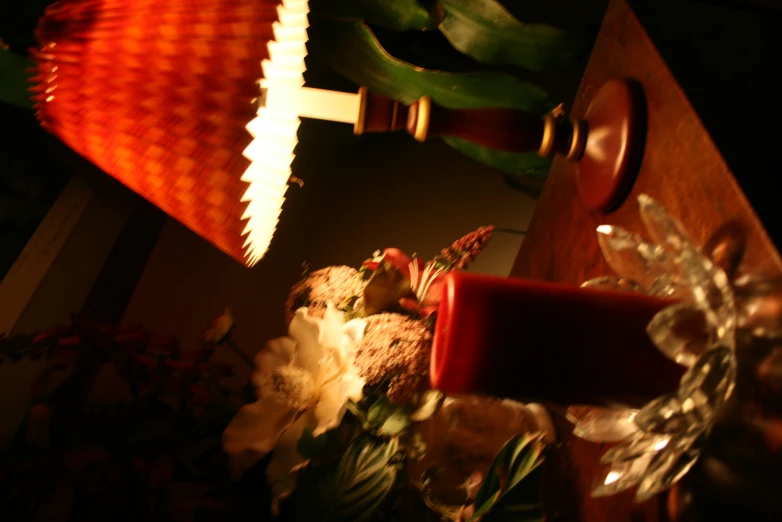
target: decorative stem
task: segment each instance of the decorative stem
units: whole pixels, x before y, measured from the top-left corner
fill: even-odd
[[[254,361],[239,348],[233,340],[232,338],[228,337],[225,342],[226,345],[247,364],[248,367],[252,368],[256,367]]]
[[[360,102],[359,117],[354,130],[356,134],[404,130],[419,141],[438,136],[449,136],[464,139],[476,144],[496,150],[517,153],[536,153],[542,157],[548,157],[555,153],[575,162],[580,159],[586,139],[586,123],[577,119],[557,119],[553,113],[543,116],[520,110],[498,107],[463,109],[448,109],[433,103],[429,97],[424,97],[407,105],[386,96],[370,92],[363,86],[359,91]]]

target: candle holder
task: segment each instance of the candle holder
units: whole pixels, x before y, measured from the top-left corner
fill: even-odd
[[[619,443],[601,457],[602,469],[594,481],[592,496],[609,496],[637,485],[635,500],[644,501],[670,487],[689,471],[699,458],[709,433],[733,393],[737,375],[736,332],[738,326],[748,324],[740,312],[742,300],[737,300],[725,270],[699,249],[682,225],[649,196],[641,194],[638,199],[641,216],[652,242],[620,227],[602,224],[597,230],[599,243],[606,260],[617,275],[597,278],[584,283],[584,287],[642,293],[653,296],[677,299],[676,303],[658,312],[645,329],[655,345],[667,358],[688,368],[677,389],[654,400],[639,409],[573,406],[567,411],[577,436],[590,441]],[[722,266],[737,265],[734,259]]]
[[[591,102],[583,118],[557,118],[551,113],[542,117],[519,110],[503,108],[448,109],[433,103],[429,97],[424,97],[407,106],[386,96],[368,92],[364,87],[360,91],[360,112],[355,127],[355,134],[404,130],[419,141],[438,136],[451,136],[461,138],[492,149],[516,153],[533,152],[543,157],[558,155],[576,164],[577,186],[583,202],[592,210],[611,211],[623,202],[635,179],[643,153],[646,129],[646,110],[643,92],[638,82],[627,79],[611,79],[600,88]]]

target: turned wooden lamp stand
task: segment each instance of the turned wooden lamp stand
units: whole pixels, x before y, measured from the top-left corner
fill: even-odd
[[[611,79],[604,84],[594,97],[583,119],[557,119],[551,113],[541,117],[523,111],[505,108],[447,109],[434,104],[427,96],[407,106],[386,96],[368,92],[366,88],[361,87],[359,115],[355,125],[355,134],[392,131],[404,129],[418,141],[437,136],[454,136],[497,150],[509,152],[535,152],[545,158],[556,153],[577,164],[577,184],[581,198],[589,209],[608,212],[620,205],[632,187],[643,153],[646,126],[645,101],[640,86],[631,80]]]

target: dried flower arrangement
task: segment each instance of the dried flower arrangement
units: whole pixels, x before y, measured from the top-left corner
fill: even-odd
[[[431,459],[421,471],[419,463],[426,460],[427,448],[423,435],[437,415],[460,410],[459,399],[446,397],[429,387],[428,376],[433,328],[440,299],[443,278],[448,271],[464,269],[486,247],[494,228],[488,225],[467,234],[427,262],[393,247],[377,252],[358,269],[345,266],[331,266],[308,273],[292,289],[284,308],[290,335],[269,341],[256,357],[252,380],[258,400],[241,408],[224,432],[223,441],[235,477],[263,462],[268,483],[272,489],[272,513],[288,520],[509,520],[540,520],[542,516],[537,481],[546,444],[540,431],[547,428],[533,419],[525,425],[526,433],[508,434],[509,440],[496,457],[480,470],[473,469],[461,502],[455,505],[439,501],[429,488],[444,465]],[[473,399],[484,400],[483,407],[500,401]]]

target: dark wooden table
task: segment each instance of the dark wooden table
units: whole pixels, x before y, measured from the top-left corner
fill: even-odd
[[[626,0],[611,0],[572,110],[573,116],[582,116],[596,90],[611,77],[629,77],[641,82],[647,100],[648,124],[644,157],[637,180],[628,199],[615,212],[604,214],[588,211],[580,201],[574,181],[575,166],[561,159],[555,160],[527,234],[510,276],[576,284],[612,272],[603,259],[596,239],[595,228],[601,224],[619,225],[645,235],[635,198],[642,193],[650,195],[681,220],[699,244],[705,245],[720,226],[729,223],[740,228],[746,241],[745,254],[740,269],[754,274],[775,277],[782,274],[782,261],[757,216],[691,105]],[[633,504],[631,491],[609,498],[593,499],[589,494],[603,449],[599,445],[572,438],[567,424],[562,422],[560,409],[559,422],[564,441],[554,458],[555,471],[547,489],[550,518],[554,520],[578,520],[592,522],[633,522],[665,520],[664,499],[654,499],[642,504]]]

